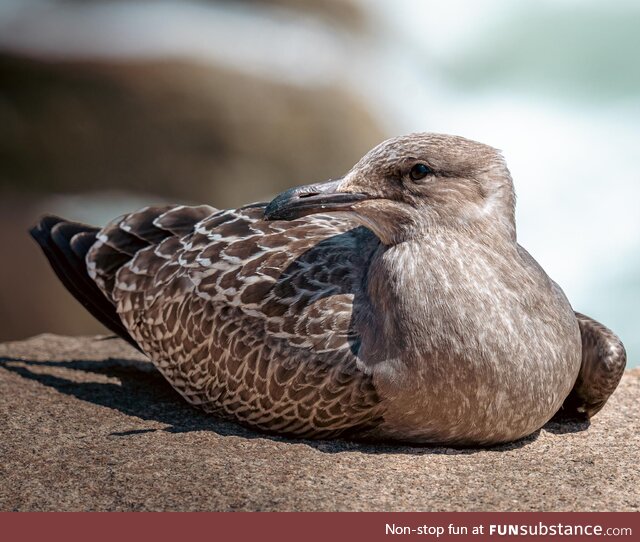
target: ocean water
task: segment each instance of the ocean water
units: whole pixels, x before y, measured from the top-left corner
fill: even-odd
[[[390,135],[416,131],[454,133],[491,144],[503,151],[515,180],[519,242],[528,249],[566,293],[575,309],[594,317],[618,332],[626,345],[631,366],[640,364],[640,316],[636,308],[640,301],[640,169],[636,164],[640,149],[640,31],[640,3],[630,0],[547,0],[512,2],[505,0],[450,0],[358,0],[369,20],[365,33],[282,9],[270,9],[259,4],[154,1],[62,3],[51,0],[0,0],[0,48],[60,57],[104,57],[111,58],[186,57],[230,65],[238,69],[300,85],[346,85],[365,102]]]

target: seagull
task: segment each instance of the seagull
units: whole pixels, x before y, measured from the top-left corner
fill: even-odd
[[[255,203],[231,210],[219,210],[208,205],[147,207],[116,219],[101,229],[47,215],[30,231],[66,288],[102,323],[144,353],[185,400],[207,412],[274,434],[313,439],[343,438],[442,445],[483,446],[513,441],[533,434],[555,415],[588,419],[602,408],[622,377],[627,357],[620,339],[605,326],[573,310],[564,293],[516,239],[514,190],[511,175],[499,150],[461,137],[429,133],[417,133],[389,139],[371,150],[343,178],[289,189],[268,203]]]

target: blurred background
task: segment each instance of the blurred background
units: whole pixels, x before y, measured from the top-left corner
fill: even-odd
[[[99,225],[119,214],[154,202],[194,202],[226,207],[267,199],[288,186],[327,179],[344,173],[365,151],[387,137],[415,131],[453,132],[503,149],[516,184],[518,239],[565,290],[575,309],[597,318],[618,332],[627,346],[631,366],[640,362],[640,167],[640,3],[635,0],[543,0],[515,2],[507,0],[213,0],[207,1],[119,0],[0,0],[0,339],[19,339],[44,331],[77,335],[103,331],[59,285],[25,230],[45,211]]]

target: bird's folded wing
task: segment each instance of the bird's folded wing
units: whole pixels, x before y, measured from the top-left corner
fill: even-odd
[[[215,404],[234,417],[245,418],[258,411],[269,411],[264,420],[250,421],[265,428],[304,433],[308,426],[301,423],[312,418],[314,427],[333,430],[366,419],[377,401],[370,379],[357,364],[358,336],[354,329],[354,299],[360,295],[366,264],[378,242],[368,230],[325,215],[289,222],[268,222],[263,220],[264,206],[254,205],[235,210],[212,212],[186,228],[180,218],[189,208],[163,209],[160,214],[150,210],[118,220],[97,235],[101,245],[93,248],[88,259],[97,283],[111,296],[127,329],[170,381],[191,402],[212,410]],[[273,405],[290,406],[293,393],[300,408],[315,409],[316,414],[286,416]],[[256,409],[252,402],[263,400],[273,407]],[[281,425],[301,422],[300,429]]]

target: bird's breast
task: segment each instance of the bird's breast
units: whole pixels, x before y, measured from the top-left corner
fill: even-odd
[[[580,338],[574,314],[566,300],[555,293],[548,278],[523,266],[514,251],[499,252],[463,239],[431,240],[430,244],[397,246],[377,255],[372,264],[373,278],[369,284],[375,322],[374,331],[363,344],[362,353],[370,358],[376,385],[387,400],[389,427],[406,432],[416,431],[428,440],[459,441],[508,440],[528,434],[542,425],[556,412],[573,385],[580,365]]]

